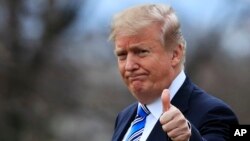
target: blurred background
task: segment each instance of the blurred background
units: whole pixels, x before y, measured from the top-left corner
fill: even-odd
[[[113,44],[107,40],[110,29],[110,22],[113,14],[127,7],[142,3],[157,2],[171,4],[175,10],[182,24],[182,30],[187,41],[187,53],[186,72],[196,84],[213,95],[222,99],[229,104],[238,116],[241,124],[250,124],[250,24],[250,0],[205,0],[201,1],[197,0],[128,0],[124,1],[104,0],[0,0],[0,131],[0,141],[7,141],[109,141],[112,135],[116,114],[126,106],[135,101],[120,78],[117,68],[116,59],[113,53]]]

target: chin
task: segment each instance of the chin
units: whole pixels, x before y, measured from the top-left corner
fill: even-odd
[[[142,104],[149,104],[153,102],[155,100],[153,99],[152,98],[143,96],[144,97],[136,97],[137,100]]]
[[[130,88],[130,89],[134,96],[139,97],[143,97],[145,94],[145,89],[144,91],[143,87],[137,87],[139,86],[135,87]]]
[[[152,102],[153,100],[154,102],[154,97],[149,93],[147,91],[143,91],[142,88],[140,91],[136,90],[138,91],[132,90],[134,91],[131,91],[133,96],[141,103],[144,104],[148,104]]]

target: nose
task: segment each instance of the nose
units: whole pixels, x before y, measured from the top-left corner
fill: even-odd
[[[138,69],[139,67],[139,65],[135,57],[133,57],[133,55],[128,54],[127,57],[125,66],[125,70],[128,71],[133,71]]]

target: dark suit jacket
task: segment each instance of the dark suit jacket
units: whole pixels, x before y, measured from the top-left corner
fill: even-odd
[[[190,141],[225,141],[229,140],[230,135],[230,126],[239,124],[237,118],[228,105],[227,105],[222,101],[208,94],[204,91],[199,88],[190,81],[188,77],[187,77],[183,84],[174,97],[170,103],[175,106],[181,111],[191,124],[191,131],[192,135],[191,136]],[[131,123],[135,117],[137,106],[137,102],[129,106],[119,113],[117,117],[115,125],[115,130],[111,141],[121,141],[126,133]],[[147,141],[170,141],[167,136],[167,135],[163,130],[161,125],[159,121],[158,121],[149,136]]]

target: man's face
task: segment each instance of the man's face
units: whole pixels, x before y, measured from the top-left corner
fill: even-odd
[[[135,98],[139,101],[144,104],[149,104],[161,95],[163,89],[168,88],[174,78],[174,70],[172,64],[173,53],[169,50],[166,50],[162,45],[159,39],[159,31],[148,28],[139,34],[131,36],[117,36],[115,42],[115,52],[117,56],[118,61],[118,65],[120,73],[124,81]]]

